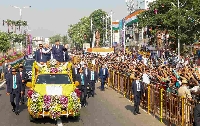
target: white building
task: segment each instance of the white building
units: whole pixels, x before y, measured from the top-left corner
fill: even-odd
[[[140,9],[146,9],[144,10],[148,9],[149,2],[150,3],[154,1],[156,0],[134,0],[134,8],[135,10]]]

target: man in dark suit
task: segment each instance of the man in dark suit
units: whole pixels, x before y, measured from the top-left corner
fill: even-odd
[[[95,72],[93,65],[91,68],[90,75],[91,75],[90,79],[90,83],[91,93],[92,97],[94,97],[95,89],[95,83],[96,83],[98,79],[98,75],[96,71]]]
[[[12,70],[12,67],[9,63],[8,66],[5,71],[5,76],[4,74],[5,78],[6,79],[7,79],[9,74],[10,74]]]
[[[85,78],[84,82],[85,80],[85,85],[88,86],[88,83],[89,85],[91,75],[89,74],[91,74],[89,69],[86,63],[84,65],[83,73],[85,77],[84,80]]]
[[[87,95],[87,85],[88,85],[85,80],[86,76],[85,77],[83,68],[80,68],[79,73],[81,73],[77,75],[77,80],[78,80],[80,84],[77,88],[79,88],[80,89],[82,94],[81,95],[80,99],[81,103],[82,106],[86,107],[87,99],[86,101]]]
[[[39,44],[39,48],[40,49],[36,50],[36,59],[35,57],[36,62],[46,62],[47,61],[45,55],[45,54],[49,53],[51,49],[47,49],[49,50],[45,51],[42,44]]]
[[[20,100],[23,105],[25,101],[24,97],[25,93],[25,91],[26,83],[28,79],[28,75],[26,73],[23,69],[23,66],[20,66],[19,69],[19,73],[22,81],[22,85],[21,89],[23,93],[24,94],[21,94]]]
[[[4,79],[6,79],[5,73],[8,66],[8,60],[6,58],[4,62],[2,65],[2,74],[4,74]]]
[[[44,62],[46,62],[50,60],[51,58],[51,52],[49,51],[49,52],[44,54],[45,58],[46,61]],[[49,46],[48,44],[45,44],[44,50],[47,51],[49,50]]]
[[[56,40],[55,42],[55,46],[52,47],[52,52],[53,58],[60,62],[63,62],[64,60],[64,55],[63,50],[64,52],[65,48],[62,44],[61,46],[59,40]]]
[[[75,64],[72,70],[72,74],[73,82],[78,81],[77,79],[79,78],[77,77],[79,74],[79,69],[77,65]]]
[[[106,81],[108,77],[108,70],[105,65],[102,65],[102,67],[99,71],[99,77],[101,81],[101,90],[103,91],[105,89],[104,86]]]
[[[141,76],[142,75],[137,74],[136,78],[137,79],[133,81],[132,84],[132,89],[134,97],[134,112],[133,113],[134,115],[141,114],[139,111],[139,108],[141,97],[146,94],[144,94],[145,92],[144,86],[140,80]]]
[[[22,81],[20,75],[18,74],[17,73],[15,68],[13,68],[12,71],[12,73],[8,75],[8,77],[6,81],[7,81],[7,95],[11,96],[10,97],[10,101],[13,108],[12,109],[13,113],[14,111],[16,115],[19,115],[19,107],[20,95],[23,93],[21,89],[22,89]],[[15,103],[14,101],[15,99]]]
[[[200,126],[200,99],[198,96],[197,99],[198,104],[195,106],[194,111],[194,126]]]

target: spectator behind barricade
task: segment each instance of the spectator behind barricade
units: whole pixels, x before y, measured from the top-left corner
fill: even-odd
[[[200,126],[200,97],[197,97],[197,104],[194,109],[194,126]]]
[[[190,90],[187,88],[187,84],[188,84],[187,80],[182,80],[182,84],[180,88],[178,90],[178,96],[185,98],[187,98],[192,99]]]
[[[146,70],[144,70],[142,77],[143,83],[146,84],[150,84],[150,79],[149,75],[148,75]]]

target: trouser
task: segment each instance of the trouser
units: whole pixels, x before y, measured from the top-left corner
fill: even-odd
[[[94,96],[95,90],[95,81],[93,80],[90,81],[91,94],[93,96]]]
[[[81,87],[81,97],[80,98],[82,106],[85,105],[86,105],[87,101],[86,102],[87,92],[87,86],[86,88],[83,84]]]
[[[105,83],[105,79],[101,79],[101,90],[104,90],[105,86],[104,88]]]
[[[23,94],[20,95],[20,100],[21,102],[25,102],[24,95],[25,97],[25,84],[22,84],[22,90]]]
[[[140,95],[141,97],[141,92],[137,92],[137,95],[134,96],[134,112],[138,113],[139,111],[140,99],[141,99]]]
[[[19,111],[19,104],[20,96],[20,92],[17,91],[17,89],[13,89],[11,94],[10,95],[10,101],[13,108],[14,109],[16,110],[14,111]]]

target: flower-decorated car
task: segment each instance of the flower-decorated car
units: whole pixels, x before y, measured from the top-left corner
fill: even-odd
[[[71,116],[75,117],[79,117],[80,113],[81,106],[80,101],[81,91],[76,88],[80,84],[77,82],[72,82],[72,63],[69,62],[65,63],[60,63],[53,59],[46,63],[47,64],[34,62],[33,64],[32,71],[32,82],[28,82],[26,86],[30,88],[27,93],[28,99],[27,105],[30,119],[30,121],[34,121],[35,118],[38,118],[49,117],[53,119],[58,119],[62,116],[66,116],[67,117]]]

